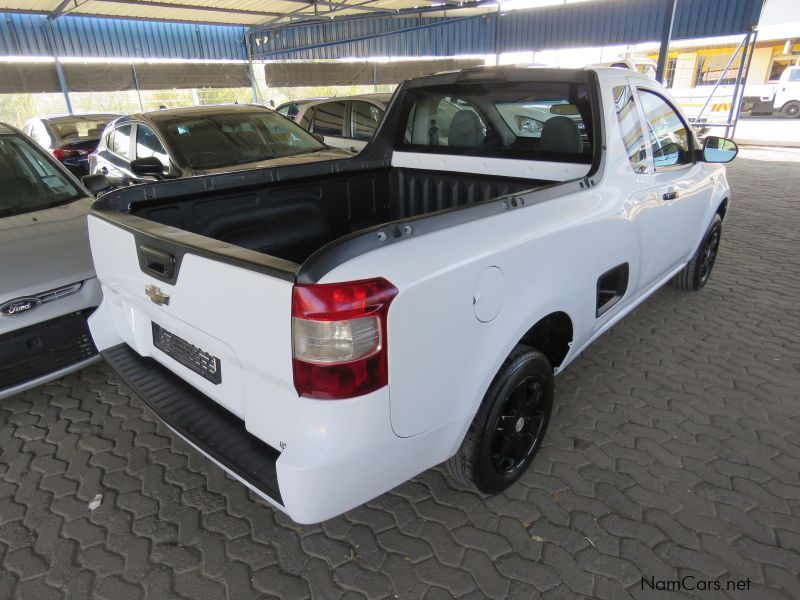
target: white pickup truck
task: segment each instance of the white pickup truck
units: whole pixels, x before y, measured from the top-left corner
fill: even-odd
[[[105,298],[89,323],[96,345],[115,370],[170,428],[240,481],[301,524],[340,515],[446,460],[455,479],[489,494],[513,484],[528,467],[541,444],[552,410],[554,378],[595,339],[668,281],[690,291],[703,287],[713,266],[731,193],[721,163],[736,156],[735,143],[710,136],[701,148],[680,111],[660,85],[645,76],[618,69],[563,70],[514,68],[473,69],[410,80],[398,87],[378,132],[359,156],[345,156],[322,146],[305,148],[267,168],[142,185],[103,195],[89,217],[90,244]],[[514,123],[515,106],[523,116],[536,106],[543,127],[522,129]]]
[[[744,92],[744,98],[742,108],[743,112],[766,114],[775,114],[779,113],[789,118],[800,118],[800,64],[787,67],[782,73],[778,82],[773,84],[746,86]]]

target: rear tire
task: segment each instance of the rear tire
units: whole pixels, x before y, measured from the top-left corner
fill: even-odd
[[[453,478],[466,487],[490,494],[502,491],[518,480],[528,468],[542,443],[552,411],[553,397],[553,369],[544,354],[527,346],[517,345],[502,365],[489,388],[458,451],[448,462],[448,469]]]
[[[719,214],[715,215],[695,254],[687,265],[672,278],[671,283],[676,288],[687,291],[698,291],[705,285],[709,278],[714,265],[720,244],[722,219]]]
[[[781,111],[786,117],[791,118],[796,118],[800,117],[800,102],[796,101],[790,101],[782,107]]]

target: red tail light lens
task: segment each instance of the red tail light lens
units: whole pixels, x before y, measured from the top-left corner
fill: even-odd
[[[293,367],[295,387],[301,396],[320,399],[341,399],[364,395],[388,384],[387,338],[387,316],[389,307],[398,290],[384,278],[332,284],[294,285],[292,306],[293,328]]]
[[[60,161],[70,158],[75,158],[81,156],[85,156],[89,154],[91,150],[81,149],[73,149],[55,148],[52,152],[53,156]]]

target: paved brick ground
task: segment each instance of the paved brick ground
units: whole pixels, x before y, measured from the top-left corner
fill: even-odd
[[[709,286],[697,295],[664,289],[588,350],[557,382],[557,408],[546,443],[529,474],[504,495],[487,499],[456,489],[440,470],[433,470],[349,514],[317,526],[299,528],[255,498],[171,434],[101,365],[0,403],[0,598],[237,598],[476,598],[673,598],[685,595],[641,590],[642,576],[665,580],[692,574],[699,580],[751,579],[750,592],[695,592],[701,598],[800,598],[800,265],[800,163],[762,161],[798,157],[754,151],[730,168],[736,203],[725,225],[721,255]],[[102,505],[91,513],[86,506],[98,492],[104,494]]]

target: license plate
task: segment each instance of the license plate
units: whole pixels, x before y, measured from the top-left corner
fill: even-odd
[[[152,323],[153,343],[155,347],[181,364],[215,384],[221,384],[221,363],[218,358],[161,327],[155,323]]]

